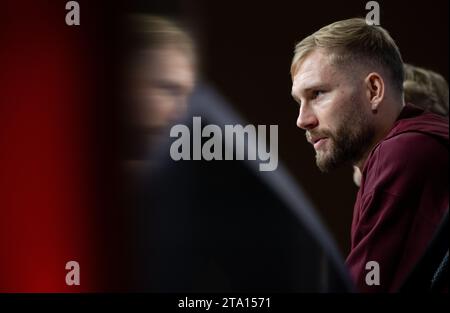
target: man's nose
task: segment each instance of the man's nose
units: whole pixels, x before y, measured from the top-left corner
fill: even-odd
[[[318,122],[317,118],[312,110],[306,108],[305,104],[304,106],[301,106],[299,110],[299,114],[297,120],[297,127],[307,130],[315,128],[318,124]]]

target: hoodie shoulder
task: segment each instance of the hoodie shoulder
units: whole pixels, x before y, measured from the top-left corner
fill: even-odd
[[[419,133],[433,137],[437,139],[442,143],[448,146],[449,134],[449,122],[448,117],[444,117],[430,112],[426,112],[409,107],[405,107],[395,124],[385,139],[386,140],[404,133]]]
[[[448,167],[448,120],[440,116],[430,113],[424,113],[419,115],[400,118],[394,125],[390,133],[372,150],[366,163],[363,172],[367,184],[365,190],[369,191],[376,187],[381,187],[386,190],[392,190],[394,188],[396,195],[401,188],[397,186],[387,186],[392,183],[396,185],[399,181],[403,187],[404,181],[420,181],[429,176],[435,176],[444,169]]]

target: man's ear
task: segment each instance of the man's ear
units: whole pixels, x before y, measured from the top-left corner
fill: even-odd
[[[385,85],[381,75],[375,72],[370,72],[366,77],[364,82],[366,87],[368,99],[371,104],[371,110],[375,112],[378,110],[380,104],[384,98],[385,90]]]

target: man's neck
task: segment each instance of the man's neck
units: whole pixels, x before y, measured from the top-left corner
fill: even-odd
[[[362,172],[365,164],[371,152],[378,144],[380,142],[388,135],[399,116],[405,105],[402,101],[402,106],[386,114],[386,117],[380,120],[379,126],[377,127],[376,134],[372,142],[368,147],[359,161],[355,162],[354,166],[358,167],[362,174]],[[394,108],[396,106],[391,106]],[[391,104],[386,104],[389,105]]]

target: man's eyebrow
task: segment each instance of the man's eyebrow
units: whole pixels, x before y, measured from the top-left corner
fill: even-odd
[[[324,83],[312,83],[314,84],[310,84],[308,87],[304,88],[303,87],[303,92],[305,92],[306,93],[311,91],[312,90],[322,89],[327,88],[328,85]]]
[[[328,86],[327,84],[321,83],[314,83],[312,84],[306,86],[308,87],[304,88],[296,88],[295,90],[296,92],[300,92],[300,94],[304,93],[308,93],[313,90],[322,89],[327,88]],[[291,93],[291,94],[293,98],[297,101],[299,100],[296,96],[296,95],[293,89]]]

